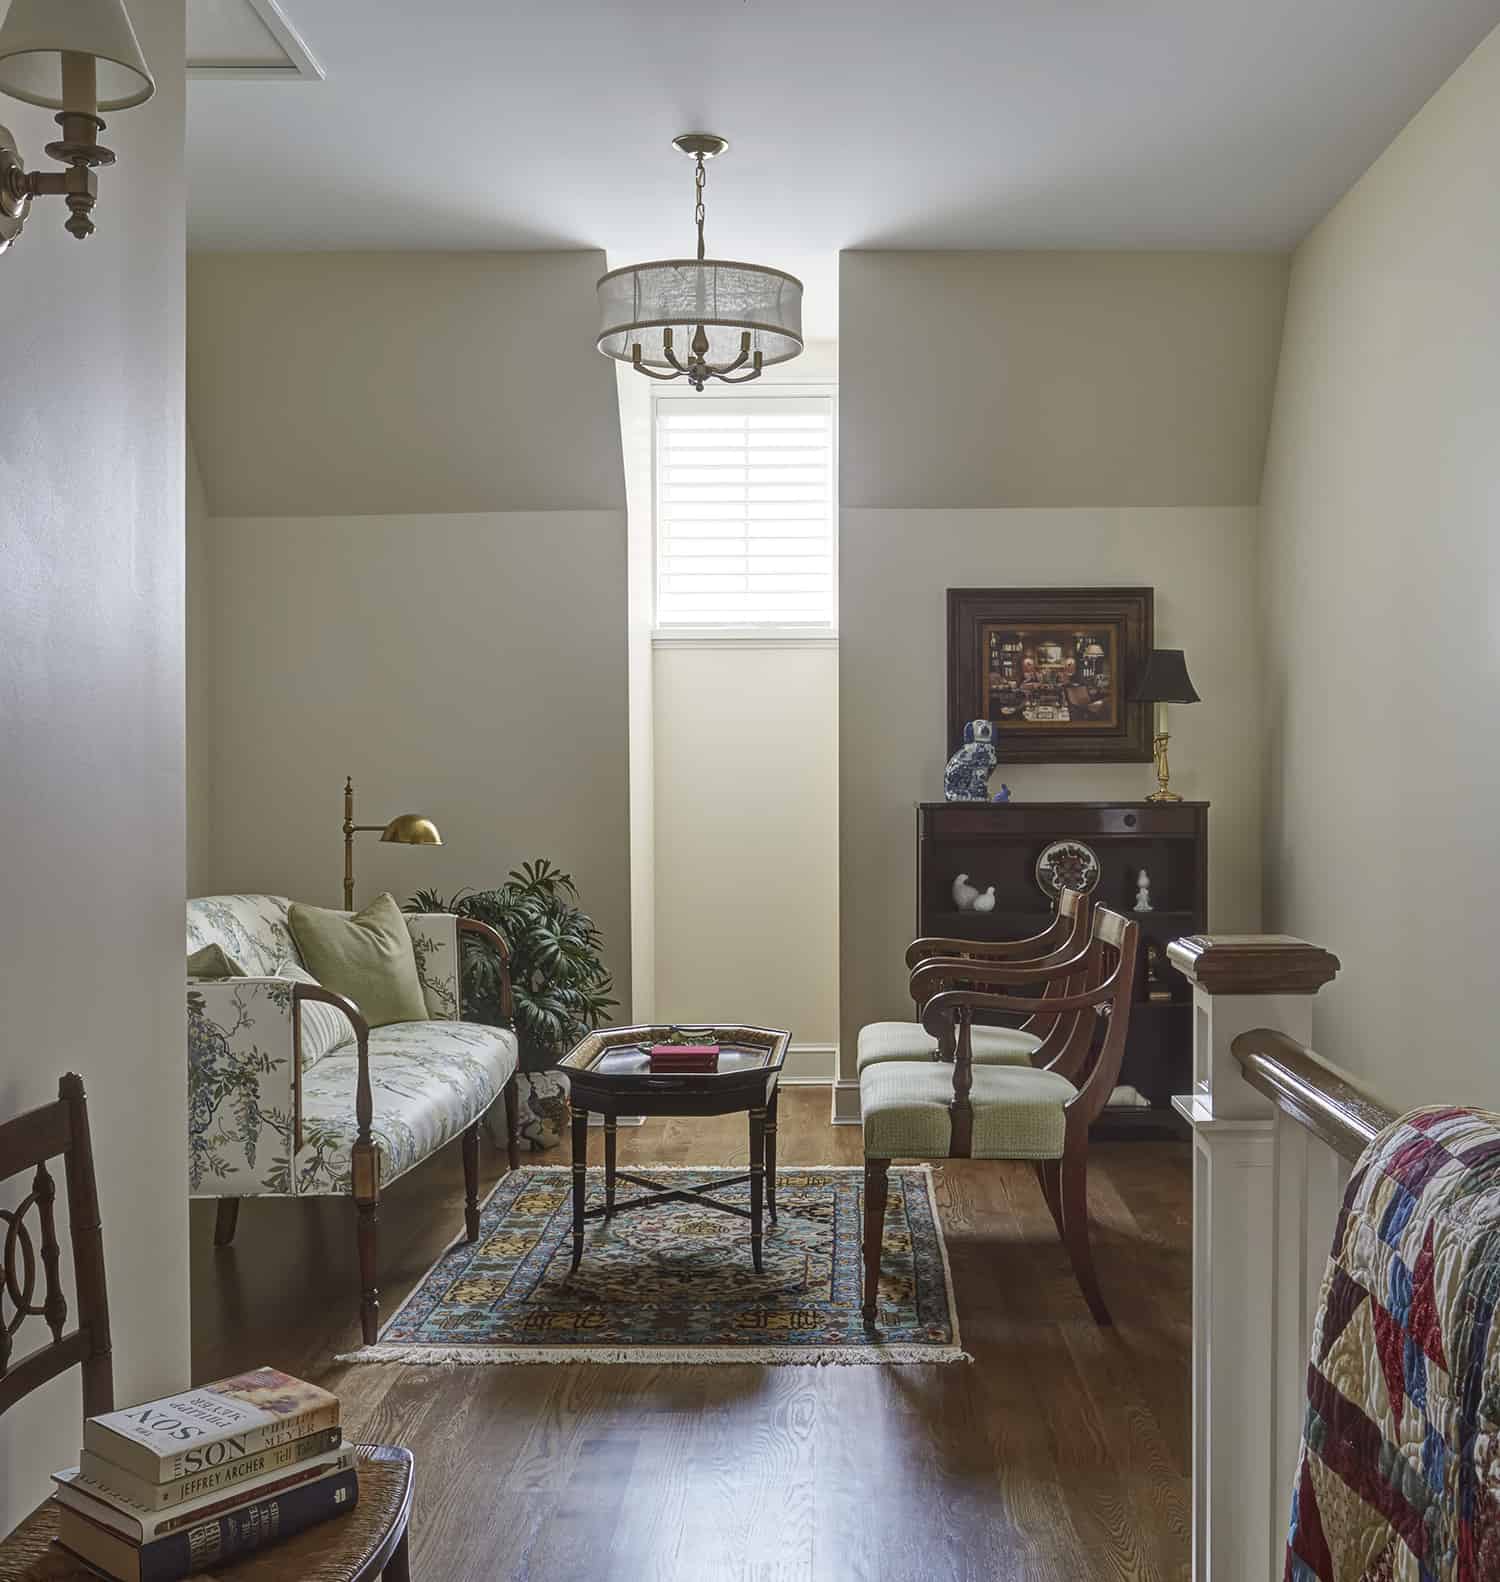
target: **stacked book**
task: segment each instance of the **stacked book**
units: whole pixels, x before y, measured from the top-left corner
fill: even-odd
[[[696,1073],[717,1071],[720,1049],[719,1044],[668,1043],[652,1045],[648,1052],[650,1068],[653,1073]]]
[[[342,1438],[338,1397],[271,1368],[262,1368],[169,1397],[85,1420],[80,1466],[55,1474],[59,1542],[80,1559],[118,1582],[174,1582],[353,1510],[358,1498],[354,1448]]]

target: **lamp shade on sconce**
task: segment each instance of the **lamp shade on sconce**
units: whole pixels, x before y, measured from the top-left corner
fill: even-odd
[[[383,829],[379,838],[382,842],[406,844],[439,846],[443,844],[439,831],[431,821],[421,815],[403,814],[390,821]]]
[[[0,91],[22,101],[54,110],[111,111],[138,105],[152,96],[156,88],[122,0],[13,0],[0,32]],[[97,102],[78,102],[83,95]]]
[[[1132,696],[1133,702],[1162,703],[1194,703],[1201,700],[1189,677],[1183,650],[1155,649],[1151,653]]]

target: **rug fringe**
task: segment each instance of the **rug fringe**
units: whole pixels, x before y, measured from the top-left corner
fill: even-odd
[[[960,1347],[913,1345],[805,1348],[793,1347],[752,1347],[720,1348],[656,1347],[590,1348],[440,1347],[416,1345],[378,1344],[334,1356],[339,1364],[393,1363],[416,1366],[523,1365],[579,1363],[663,1366],[723,1365],[785,1365],[838,1366],[972,1363],[973,1357]]]

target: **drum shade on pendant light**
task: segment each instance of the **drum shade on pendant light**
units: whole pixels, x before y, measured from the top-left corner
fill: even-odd
[[[115,154],[96,140],[105,125],[98,111],[125,109],[145,102],[156,89],[122,0],[12,0],[0,33],[0,91],[23,102],[55,110],[63,137],[47,145],[45,152],[68,168],[60,171],[26,171],[11,132],[0,126],[0,253],[21,233],[34,197],[63,196],[70,212],[65,229],[82,240],[95,230],[90,215],[97,198],[96,168],[114,163]]]
[[[767,266],[706,258],[704,240],[706,161],[727,151],[728,141],[711,133],[688,133],[673,140],[676,149],[694,159],[696,258],[657,260],[607,272],[597,283],[600,325],[597,350],[651,378],[666,381],[684,379],[700,393],[710,379],[734,385],[758,378],[765,367],[792,359],[804,349],[801,324],[802,282],[792,275]]]

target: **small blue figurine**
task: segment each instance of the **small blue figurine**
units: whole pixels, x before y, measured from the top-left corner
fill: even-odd
[[[1005,803],[1011,801],[1011,792],[1009,787],[1003,782],[1000,787],[999,792],[994,795],[991,800],[997,803]]]
[[[989,798],[988,779],[997,762],[997,753],[993,742],[994,726],[990,720],[978,719],[966,723],[963,730],[963,744],[951,757],[945,769],[944,782],[945,800],[986,802]]]

